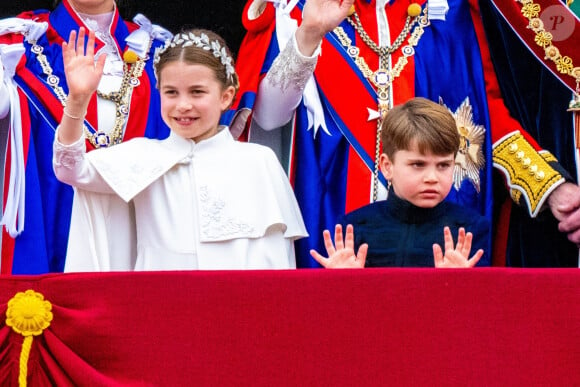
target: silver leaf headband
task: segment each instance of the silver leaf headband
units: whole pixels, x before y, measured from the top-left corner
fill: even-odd
[[[219,41],[215,40],[211,41],[205,32],[198,36],[190,32],[188,33],[178,33],[173,38],[166,41],[164,47],[158,47],[155,51],[154,64],[158,63],[162,54],[170,47],[182,46],[181,47],[195,46],[207,51],[211,51],[216,58],[219,58],[226,71],[227,78],[233,83],[233,74],[236,72],[232,63],[233,60],[231,56],[227,54],[226,47],[220,45]]]

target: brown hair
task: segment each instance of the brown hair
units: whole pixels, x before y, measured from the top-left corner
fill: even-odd
[[[224,90],[228,87],[233,86],[237,94],[239,87],[239,82],[238,77],[234,70],[234,61],[233,56],[222,37],[216,33],[212,31],[204,29],[193,29],[184,31],[179,34],[175,35],[173,39],[164,46],[156,56],[154,66],[158,84],[159,84],[161,71],[168,63],[179,61],[189,64],[197,64],[205,66],[211,69]],[[197,39],[204,35],[208,37],[208,43],[203,47],[199,47],[191,41],[189,37],[193,36]],[[222,61],[223,54],[230,62],[227,66]],[[228,75],[228,65],[232,73]],[[219,50],[214,47],[219,44]],[[181,37],[187,37],[183,40]]]
[[[401,105],[396,106],[388,112],[381,126],[381,139],[384,152],[391,160],[397,150],[409,150],[414,141],[420,153],[424,154],[428,151],[436,155],[456,154],[460,145],[460,138],[454,118],[446,107],[421,97],[416,97]]]

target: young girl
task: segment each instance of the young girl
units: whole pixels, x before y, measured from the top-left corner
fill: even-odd
[[[104,58],[94,62],[94,36],[91,31],[84,49],[85,33],[81,28],[78,35],[71,33],[68,43],[63,43],[63,57],[69,89],[66,108],[55,139],[53,165],[58,179],[73,186],[83,201],[84,231],[75,235],[87,235],[82,239],[70,239],[65,271],[212,269],[258,269],[295,267],[293,240],[307,235],[300,212],[287,178],[272,151],[265,147],[234,141],[227,127],[219,126],[220,114],[231,105],[238,88],[232,57],[222,38],[210,31],[194,30],[178,34],[156,53],[155,67],[161,98],[162,118],[172,131],[165,140],[135,139],[111,148],[85,153],[82,119],[102,74]],[[106,241],[109,234],[117,232],[116,225],[99,216],[101,209],[108,205],[102,194],[93,199],[91,192],[116,194],[134,208],[135,238],[111,252]]]

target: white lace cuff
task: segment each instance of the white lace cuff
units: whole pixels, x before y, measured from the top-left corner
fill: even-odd
[[[294,34],[290,41],[280,53],[273,63],[265,78],[265,80],[273,85],[278,87],[284,92],[291,86],[302,94],[308,80],[312,75],[316,66],[319,53],[320,53],[320,46],[317,48],[312,56],[308,57],[299,52]]]
[[[301,100],[307,83],[314,73],[320,51],[320,47],[309,57],[302,55],[298,49],[294,34],[286,46],[274,61],[266,76],[260,83],[253,116],[257,124],[265,130],[269,130],[280,127],[290,121],[296,108]]]
[[[77,165],[83,159],[86,152],[85,138],[82,136],[74,143],[67,145],[63,144],[58,141],[58,127],[57,129],[53,146],[53,167],[56,169],[62,167],[70,170],[74,169]]]

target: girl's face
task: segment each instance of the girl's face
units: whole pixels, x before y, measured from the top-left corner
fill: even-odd
[[[397,196],[410,202],[416,206],[424,208],[432,208],[444,200],[451,189],[453,182],[454,158],[453,154],[441,156],[430,153],[422,154],[418,151],[416,144],[412,144],[411,149],[396,151],[391,161],[384,152],[380,157],[380,164],[381,170],[386,179],[391,181],[393,189]]]
[[[110,12],[114,11],[114,0],[69,0],[70,5],[79,13],[94,15]]]
[[[192,139],[196,142],[209,138],[217,133],[220,116],[230,105],[235,94],[235,89],[231,86],[223,90],[212,69],[200,64],[190,64],[180,61],[165,63],[159,74],[160,83],[161,107],[162,118],[172,131],[184,138]]]

